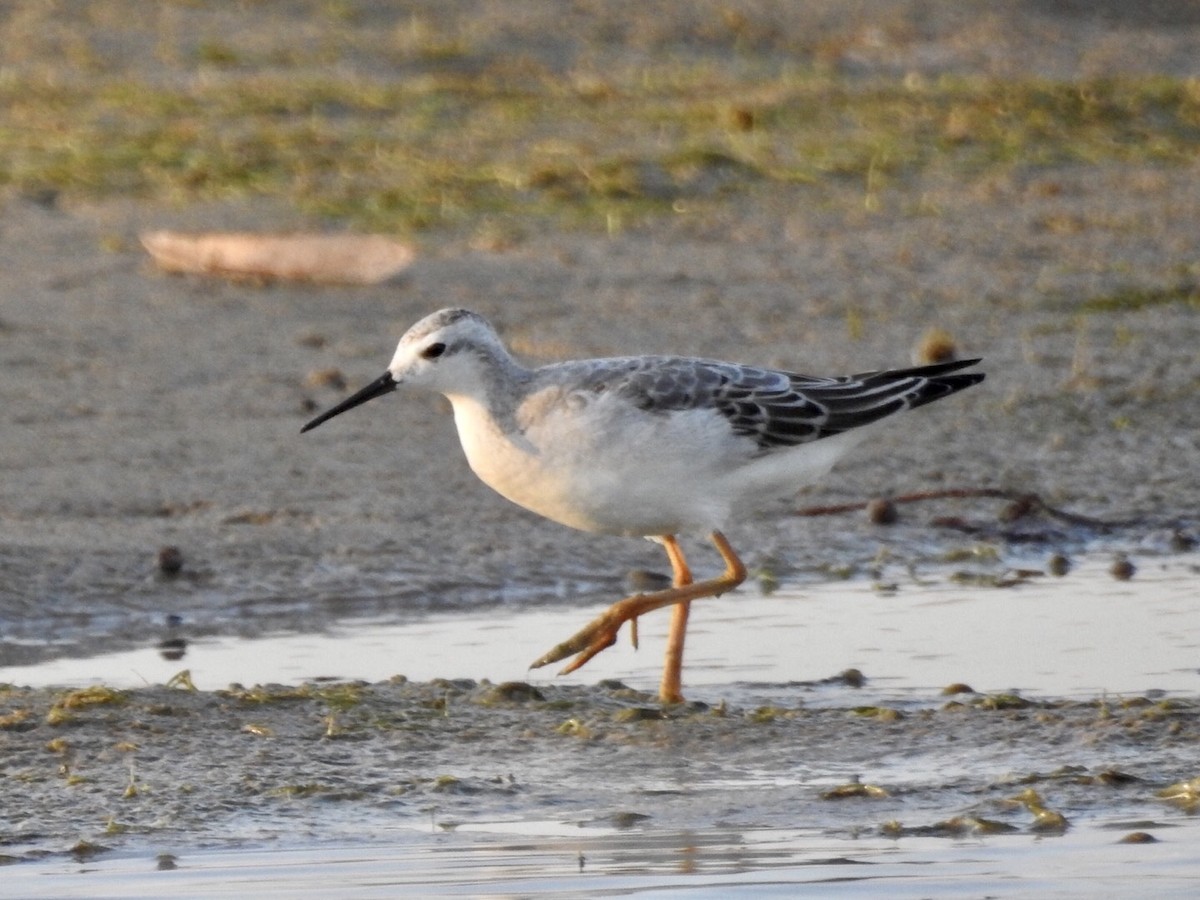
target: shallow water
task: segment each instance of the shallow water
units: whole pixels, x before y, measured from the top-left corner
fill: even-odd
[[[711,829],[703,832],[595,834],[583,829],[572,835],[545,836],[532,822],[526,829],[483,826],[473,833],[409,835],[390,843],[189,853],[173,859],[174,869],[159,872],[155,858],[128,856],[84,864],[58,861],[8,868],[4,874],[10,896],[75,897],[243,896],[282,897],[352,896],[509,897],[628,896],[718,898],[750,893],[756,896],[920,897],[1013,896],[1100,897],[1135,896],[1190,897],[1200,888],[1196,846],[1200,830],[1195,820],[1181,823],[1160,844],[1116,845],[1117,831],[1099,830],[1047,839],[1033,837],[957,840],[914,838],[896,841],[870,836],[853,839],[826,836],[816,829]]]
[[[764,597],[752,588],[695,604],[689,629],[685,678],[694,698],[714,702],[731,694],[794,694],[794,682],[819,680],[853,666],[870,678],[865,696],[913,698],[961,681],[982,692],[1018,690],[1067,699],[1159,691],[1200,694],[1200,633],[1192,628],[1200,563],[1193,556],[1146,560],[1133,580],[1114,580],[1107,560],[1087,560],[1064,578],[1037,577],[1007,588],[960,584],[948,579],[896,582],[892,592],[858,581],[789,588]],[[183,660],[165,660],[154,647],[81,659],[62,658],[38,665],[0,668],[0,681],[31,686],[104,684],[120,688],[162,683],[186,667],[198,688],[212,690],[234,683],[294,683],[324,677],[378,681],[402,674],[411,679],[454,678],[551,682],[557,667],[528,671],[527,662],[572,633],[604,607],[591,609],[489,609],[484,612],[433,614],[404,623],[355,620],[334,624],[323,634],[278,634],[262,639],[206,639],[192,642]],[[585,684],[612,677],[644,690],[655,690],[666,616],[654,614],[641,623],[640,651],[634,651],[626,637],[568,680]]]
[[[1194,896],[1200,889],[1200,819],[1157,795],[1167,784],[1196,777],[1200,653],[1191,620],[1200,558],[1143,559],[1130,582],[1111,578],[1108,559],[1085,560],[1064,578],[1033,577],[1007,589],[904,576],[887,592],[860,581],[785,589],[766,597],[751,589],[694,606],[685,689],[700,704],[661,716],[652,701],[665,615],[645,617],[639,653],[622,642],[567,679],[523,669],[526,662],[580,626],[596,610],[532,608],[382,622],[336,622],[326,634],[193,641],[182,661],[163,660],[155,648],[0,670],[0,681],[34,686],[102,684],[131,689],[121,704],[77,711],[64,726],[47,724],[53,690],[9,694],[10,706],[28,706],[33,715],[0,735],[6,746],[5,809],[23,810],[6,833],[5,891],[15,896],[93,897],[212,896],[621,896],[881,896]],[[273,700],[219,691],[230,682],[300,684],[315,678],[360,679],[372,683],[342,707],[319,693]],[[1039,834],[1014,796],[1033,785],[1070,823],[1062,832]],[[951,682],[1030,700],[1009,710],[940,695]],[[495,701],[485,680],[529,680],[545,698]],[[858,778],[887,790],[881,799],[828,800],[823,793]],[[945,829],[957,816],[1000,821],[1010,833]],[[198,693],[153,687],[189,668]],[[861,689],[833,676],[852,666],[868,676]],[[1135,830],[1153,835],[1153,844],[1118,844]],[[55,737],[70,746],[65,758],[48,751]],[[635,689],[595,684],[614,677]],[[60,766],[81,777],[67,787]],[[874,719],[876,705],[898,715]]]

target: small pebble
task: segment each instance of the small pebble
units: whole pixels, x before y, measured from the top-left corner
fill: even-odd
[[[177,546],[168,545],[160,548],[158,555],[158,568],[162,574],[170,576],[178,575],[183,568],[183,554]]]
[[[186,654],[188,644],[186,639],[181,637],[170,637],[162,640],[157,646],[160,655],[164,660],[171,661],[177,661],[183,658]]]
[[[512,681],[499,684],[489,690],[483,701],[485,705],[491,703],[503,701],[520,703],[534,701],[545,701],[545,696],[537,688],[525,682]]]
[[[997,516],[1001,522],[1010,523],[1025,518],[1035,511],[1038,505],[1038,499],[1032,495],[1025,495],[1014,500],[1003,507]]]
[[[627,811],[620,811],[612,814],[610,819],[612,826],[619,829],[627,829],[635,827],[652,818],[651,815],[637,812]]]
[[[1188,552],[1196,548],[1197,543],[1196,539],[1180,530],[1175,530],[1172,534],[1169,542],[1169,546],[1172,552],[1181,553]]]
[[[956,343],[953,337],[945,330],[934,326],[926,332],[918,342],[913,351],[913,361],[919,365],[925,365],[955,361],[959,357]]]
[[[874,498],[866,504],[866,513],[869,523],[877,525],[887,525],[894,524],[898,518],[898,512],[894,503],[886,498]]]
[[[1130,580],[1136,572],[1136,566],[1127,558],[1123,556],[1115,560],[1110,569],[1110,573],[1114,579],[1122,581]]]
[[[943,688],[941,692],[942,696],[951,696],[966,693],[976,693],[969,685],[960,682],[950,684]]]
[[[864,686],[867,680],[864,674],[858,668],[849,668],[840,673],[839,678],[846,686],[854,688],[860,688]]]
[[[1119,839],[1118,843],[1125,844],[1148,844],[1158,842],[1158,839],[1148,832],[1140,831],[1136,831],[1128,834]]]
[[[1066,556],[1057,552],[1051,556],[1047,563],[1047,570],[1053,575],[1057,577],[1062,577],[1070,572],[1072,565],[1070,559]]]

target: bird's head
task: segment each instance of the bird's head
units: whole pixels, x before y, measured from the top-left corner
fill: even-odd
[[[487,320],[475,313],[462,309],[443,309],[424,318],[411,327],[400,340],[390,365],[379,378],[306,424],[302,429],[303,433],[346,411],[392,391],[401,385],[417,387],[449,395],[478,395],[485,391],[488,368],[512,361],[495,331]]]

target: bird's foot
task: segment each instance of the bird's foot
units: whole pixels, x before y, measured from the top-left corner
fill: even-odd
[[[568,674],[580,668],[602,651],[615,643],[620,627],[629,619],[619,614],[615,607],[611,607],[574,635],[556,646],[533,663],[530,668],[538,668],[561,660],[575,653],[576,657],[559,674]]]
[[[637,645],[637,621],[640,616],[665,607],[721,594],[739,585],[747,577],[745,568],[721,533],[713,531],[712,540],[726,562],[726,571],[715,579],[691,583],[691,575],[682,561],[673,561],[677,585],[663,590],[627,597],[615,603],[572,637],[556,646],[532,664],[530,668],[538,668],[576,654],[575,658],[559,674],[566,674],[576,671],[599,653],[615,643],[619,630],[626,622],[630,622],[635,649]],[[675,663],[671,682],[664,689],[663,696],[673,702],[679,696],[678,681],[679,664]],[[681,651],[676,651],[677,660]]]

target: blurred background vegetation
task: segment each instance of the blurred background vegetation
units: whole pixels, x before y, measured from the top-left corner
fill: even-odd
[[[866,206],[888,182],[935,172],[973,181],[1017,167],[1124,162],[1170,166],[1193,164],[1200,146],[1200,81],[1170,72],[1106,70],[1083,59],[1053,59],[1022,72],[996,71],[981,62],[989,41],[1020,40],[1008,20],[989,19],[971,2],[937,26],[961,30],[964,50],[954,59],[922,59],[925,36],[913,3],[857,4],[840,28],[805,28],[805,20],[838,14],[830,4],[679,4],[670,17],[635,4],[258,2],[224,3],[100,1],[6,3],[0,34],[0,189],[25,195],[86,198],[129,197],[169,204],[272,196],[305,217],[349,227],[407,234],[431,230],[549,228],[610,229],[743,196],[836,179],[861,185]],[[1052,43],[1055,23],[1049,22],[1035,37]]]

